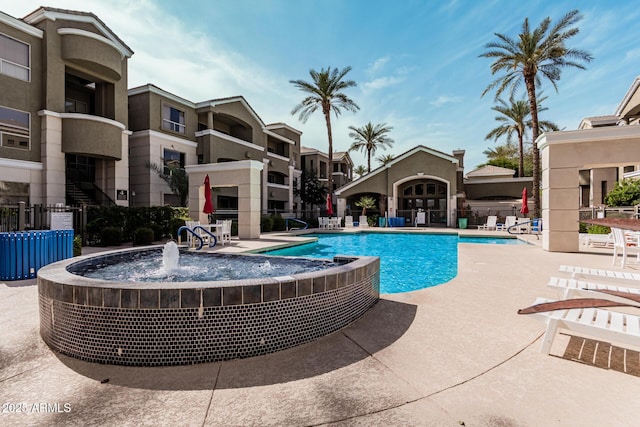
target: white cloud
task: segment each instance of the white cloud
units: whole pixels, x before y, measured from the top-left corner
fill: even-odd
[[[381,70],[390,60],[390,56],[385,56],[375,60],[370,66],[368,70],[369,74],[374,74]]]
[[[458,103],[462,101],[462,97],[458,97],[446,96],[442,95],[432,101],[430,101],[430,105],[432,105],[436,107],[440,107],[443,105],[451,103]]]
[[[395,85],[405,80],[405,77],[389,76],[377,78],[369,82],[363,83],[363,89],[366,93],[368,91],[382,89],[391,86]]]

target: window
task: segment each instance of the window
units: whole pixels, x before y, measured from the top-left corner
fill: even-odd
[[[268,172],[268,183],[272,183],[282,185],[286,185],[286,175],[282,174],[278,172]]]
[[[67,98],[65,101],[65,112],[70,113],[83,113],[85,114],[89,112],[88,108],[88,104],[85,102],[73,99]]]
[[[184,168],[185,164],[185,154],[175,151],[167,149],[164,149],[164,160],[163,158],[164,166],[164,171],[163,171],[165,175],[170,175],[171,171],[171,168]]]
[[[7,36],[0,34],[0,73],[19,79],[27,81],[30,81],[30,46],[27,44]]]
[[[5,147],[23,149],[30,149],[30,117],[29,113],[4,107],[0,107],[0,131],[1,145]]]
[[[185,134],[185,112],[179,110],[172,107],[168,105],[163,105],[162,112],[162,129],[169,130],[175,132]]]

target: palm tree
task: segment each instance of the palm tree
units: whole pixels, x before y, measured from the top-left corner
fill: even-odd
[[[342,92],[345,89],[356,86],[356,82],[352,80],[343,80],[352,67],[346,67],[341,70],[328,68],[318,71],[310,69],[311,82],[300,80],[289,80],[293,85],[308,95],[301,103],[294,107],[291,114],[295,115],[299,113],[299,120],[304,123],[320,107],[325,119],[328,136],[328,163],[331,172],[333,165],[333,145],[330,115],[332,110],[338,118],[342,109],[356,112],[360,107]],[[328,178],[328,190],[331,198],[333,194],[333,177],[330,171]]]
[[[499,158],[513,158],[517,155],[518,149],[512,143],[508,141],[506,145],[499,145],[492,148],[488,148],[482,153],[487,156],[487,158],[491,160]]]
[[[527,128],[531,128],[532,122],[529,120],[530,112],[529,102],[525,99],[515,101],[511,98],[509,104],[501,99],[496,99],[500,104],[491,108],[502,115],[494,117],[496,121],[502,122],[502,124],[488,133],[485,139],[492,139],[497,141],[502,136],[507,136],[507,143],[511,144],[514,132],[518,140],[518,177],[524,177],[524,138]],[[558,127],[552,122],[542,120],[539,124],[544,131],[553,130],[558,130]],[[547,97],[543,97],[538,99],[539,106]],[[538,108],[539,112],[545,111],[548,108]]]
[[[359,128],[352,126],[348,126],[351,131],[348,136],[355,140],[349,149],[349,151],[354,151],[361,150],[367,152],[367,171],[371,172],[371,156],[374,155],[378,148],[386,149],[386,146],[391,147],[394,141],[386,135],[394,128],[387,126],[385,123],[373,125],[370,121],[367,124]]]
[[[363,165],[357,165],[352,171],[360,177],[364,176],[367,172],[367,170],[365,166]]]
[[[387,164],[392,161],[395,157],[391,154],[385,154],[376,158],[377,161],[381,163],[383,166]]]
[[[540,131],[536,93],[536,88],[541,85],[540,74],[549,81],[558,92],[557,83],[561,76],[561,70],[566,67],[586,68],[578,61],[591,62],[592,56],[585,51],[566,47],[565,42],[579,32],[578,27],[571,27],[582,18],[578,10],[572,10],[561,18],[557,24],[551,26],[551,20],[548,16],[532,32],[527,17],[524,21],[521,32],[516,40],[502,34],[495,33],[498,41],[487,43],[484,48],[490,49],[479,56],[495,59],[491,66],[492,75],[503,71],[505,74],[496,79],[485,89],[482,96],[496,88],[496,100],[506,88],[510,88],[513,95],[523,81],[528,95],[532,125],[532,140],[534,161],[533,182],[534,212],[539,217],[540,201],[540,161],[537,140]]]

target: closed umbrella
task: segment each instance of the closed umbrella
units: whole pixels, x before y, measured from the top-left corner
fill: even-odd
[[[520,212],[524,215],[528,214],[529,213],[528,204],[527,190],[526,187],[524,187],[522,193],[522,206],[520,210]]]
[[[207,174],[204,181],[204,192],[205,202],[203,210],[203,213],[208,214],[214,213],[214,209],[211,197],[210,179],[209,178],[208,174]]]
[[[333,206],[330,193],[327,196],[326,205],[327,213],[329,216],[333,215]]]

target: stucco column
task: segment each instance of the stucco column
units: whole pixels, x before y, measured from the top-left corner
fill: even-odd
[[[37,113],[41,118],[41,155],[42,163],[43,203],[46,205],[52,205],[65,202],[66,178],[66,174],[65,155],[62,151],[62,118],[58,116],[47,114],[44,110]]]
[[[202,222],[207,222],[207,215],[202,212],[204,204],[204,188],[203,184],[205,176],[209,175],[212,187],[238,187],[238,238],[243,239],[256,239],[260,237],[261,199],[261,172],[263,168],[263,163],[246,160],[242,161],[188,166],[185,167],[189,176],[189,212],[191,218],[197,218]]]
[[[541,198],[543,227],[542,238],[542,246],[544,250],[555,252],[577,252],[579,248],[579,196],[580,192],[579,177],[579,167],[571,163],[571,159],[575,157],[573,153],[578,147],[567,144],[542,143],[541,148],[541,164],[542,168]]]
[[[338,218],[341,218],[345,216],[346,206],[346,198],[337,197],[337,202],[337,214],[336,212]]]
[[[268,200],[269,196],[268,189],[268,176],[269,166],[270,160],[266,158],[263,159],[262,180],[262,205],[261,207],[262,213],[266,214],[268,210]]]

